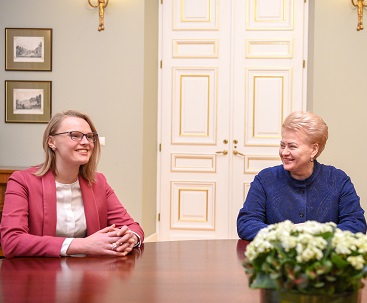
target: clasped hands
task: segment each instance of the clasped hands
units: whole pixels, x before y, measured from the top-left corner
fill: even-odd
[[[89,236],[85,238],[75,238],[71,243],[67,251],[67,255],[77,254],[98,255],[121,256],[125,256],[132,251],[134,247],[138,242],[139,240],[135,233],[132,232],[127,226],[123,226],[120,228],[116,228],[115,224],[104,228]]]
[[[117,241],[111,243],[110,247],[113,251],[122,253],[125,255],[132,251],[132,250],[137,243],[138,243],[138,239],[136,235],[126,226],[121,227],[120,229],[115,227],[113,224],[112,226],[108,227],[109,229],[108,233],[110,237]]]

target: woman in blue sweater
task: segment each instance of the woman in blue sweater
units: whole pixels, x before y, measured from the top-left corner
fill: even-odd
[[[360,200],[350,179],[345,172],[332,166],[328,166],[320,163],[316,159],[324,149],[328,136],[328,127],[320,117],[310,112],[293,112],[287,117],[282,126],[282,138],[280,143],[279,154],[283,165],[267,168],[263,170],[254,178],[243,207],[240,211],[237,220],[237,229],[239,237],[246,240],[252,240],[260,230],[268,225],[287,220],[300,224],[310,220],[321,222],[336,222],[338,229],[366,233],[366,222]]]

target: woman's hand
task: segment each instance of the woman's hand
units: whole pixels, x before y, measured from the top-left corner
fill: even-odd
[[[132,251],[134,247],[138,242],[139,240],[137,236],[126,226],[123,226],[119,229],[115,229],[116,233],[116,237],[117,236],[121,238],[116,242],[116,246],[115,250],[119,252],[123,252],[123,253],[127,254]]]
[[[124,256],[131,252],[138,240],[136,235],[126,226],[124,226],[120,229],[116,228],[114,224],[110,226],[105,228],[85,238],[75,238],[71,243],[66,253],[70,255],[80,254],[95,255]]]

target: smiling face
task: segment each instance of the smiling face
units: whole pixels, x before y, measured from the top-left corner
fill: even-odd
[[[307,178],[312,175],[314,164],[310,159],[314,159],[318,151],[318,144],[312,144],[308,142],[306,134],[302,131],[292,131],[294,130],[283,129],[282,134],[282,139],[280,143],[279,154],[282,161],[284,169],[290,172],[291,176],[296,179],[302,180]]]
[[[77,172],[80,166],[88,163],[94,148],[94,143],[90,141],[84,136],[83,136],[81,141],[73,140],[71,139],[69,134],[62,134],[54,136],[50,136],[48,140],[49,146],[54,150],[56,158],[56,167],[59,172],[70,170],[70,172]],[[84,119],[76,117],[67,117],[62,122],[56,133],[60,133],[74,131],[78,131],[84,134],[92,132],[90,125]]]

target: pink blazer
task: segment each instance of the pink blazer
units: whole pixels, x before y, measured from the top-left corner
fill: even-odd
[[[61,248],[65,238],[56,236],[56,188],[54,175],[51,171],[40,178],[31,174],[36,171],[35,167],[20,171],[15,171],[8,180],[5,196],[3,213],[0,227],[2,251],[6,257],[21,256],[36,256],[59,257]],[[142,243],[144,238],[144,232],[138,223],[134,221],[120,202],[113,190],[107,182],[103,174],[97,173],[97,182],[89,186],[86,180],[79,176],[79,181],[84,205],[87,227],[87,235],[90,235],[114,223],[119,228],[125,225],[140,236]]]

